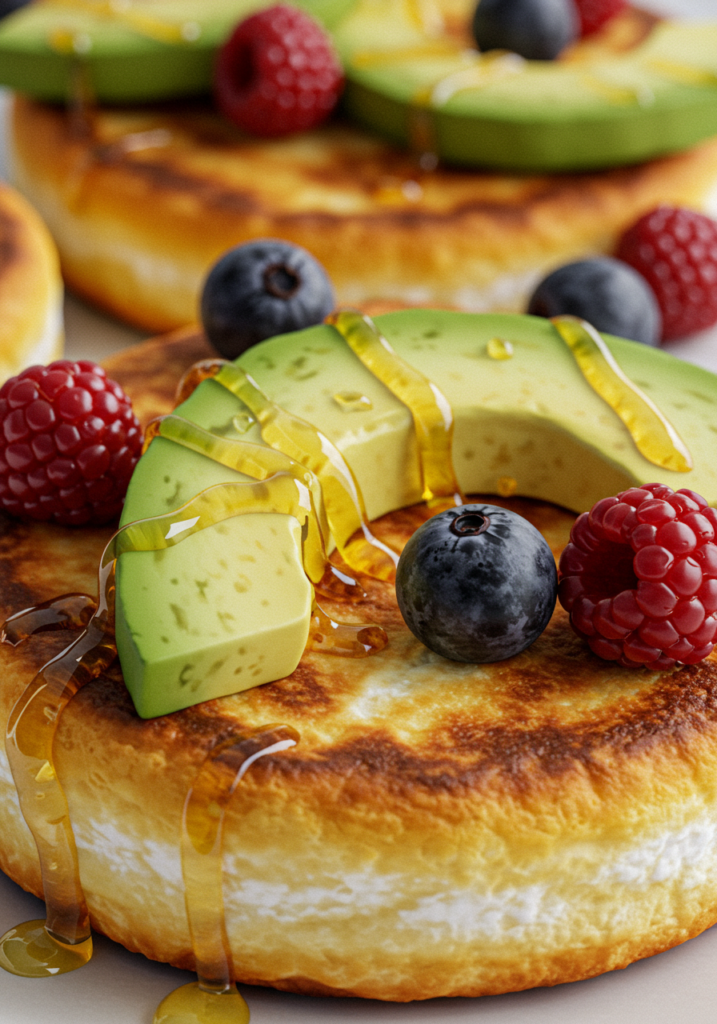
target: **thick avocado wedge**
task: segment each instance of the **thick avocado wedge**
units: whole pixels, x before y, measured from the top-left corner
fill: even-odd
[[[145,0],[140,4],[114,5],[104,0],[51,0],[43,3],[32,3],[0,21],[0,83],[40,99],[65,102],[80,88],[98,101],[111,103],[142,102],[208,93],[211,87],[214,52],[238,22],[253,11],[269,5],[269,0]],[[352,7],[354,0],[294,0],[331,29]]]
[[[502,477],[514,478],[518,494],[551,501],[576,511],[587,510],[597,500],[632,485],[660,479],[674,488],[689,487],[717,505],[717,464],[713,458],[717,423],[717,376],[638,343],[608,338],[609,347],[624,373],[639,386],[672,424],[691,454],[695,468],[685,474],[659,468],[641,455],[623,422],[587,383],[570,351],[550,322],[534,317],[413,310],[376,317],[376,322],[398,354],[437,385],[450,402],[455,420],[453,459],[463,492],[495,492]],[[288,516],[252,514],[211,527],[162,552],[133,552],[120,557],[117,575],[117,645],[125,679],[140,715],[148,718],[284,676],[299,663],[308,632],[312,592],[300,563],[298,524]],[[341,449],[359,481],[370,519],[421,500],[421,488],[413,423],[407,409],[360,363],[334,328],[321,326],[266,341],[244,353],[237,361],[275,402],[315,424]],[[161,437],[154,440],[138,464],[127,497],[122,523],[174,510],[211,484],[239,478],[237,473]],[[177,410],[180,415],[225,437],[238,437],[232,419],[243,405],[217,382],[208,379]],[[487,344],[496,336],[512,345],[511,359],[490,358]],[[256,424],[241,437],[261,444]],[[334,398],[352,393],[368,400],[349,403]]]
[[[548,172],[594,169],[635,163],[689,147],[717,132],[717,24],[658,22],[640,42],[623,52],[591,47],[555,61],[524,61],[506,54],[493,62],[489,53],[483,68],[457,46],[440,54],[440,42],[426,36],[409,20],[381,28],[381,15],[373,0],[364,0],[340,26],[336,37],[347,75],[344,105],[358,120],[400,144],[431,151],[450,163],[510,170]],[[458,83],[469,84],[472,78],[475,87],[453,90]]]

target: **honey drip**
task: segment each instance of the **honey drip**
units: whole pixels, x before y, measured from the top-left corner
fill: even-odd
[[[654,93],[646,86],[624,86],[615,84],[594,74],[581,71],[579,75],[579,81],[587,88],[609,102],[614,105],[637,105],[645,107],[650,106],[654,101]]]
[[[84,594],[71,593],[18,612],[8,618],[3,625],[0,635],[0,641],[14,647],[35,633],[63,629],[79,629],[87,626],[92,615],[96,609],[96,601]]]
[[[329,439],[309,423],[289,413],[268,399],[251,377],[235,365],[222,360],[211,359],[202,361],[190,368],[180,382],[176,397],[177,404],[184,402],[205,379],[214,379],[240,398],[260,424],[262,438],[271,448],[283,453],[313,472],[321,485],[329,526],[344,561],[353,569],[378,579],[394,580],[398,555],[374,536],[370,529],[360,489],[346,461]],[[351,535],[360,530],[358,537]]]
[[[587,382],[616,413],[628,429],[638,450],[648,461],[662,468],[678,472],[689,472],[693,467],[693,462],[689,451],[671,424],[649,398],[623,373],[600,334],[589,323],[576,317],[566,315],[552,318],[552,322],[562,339],[567,344]]]
[[[439,5],[433,0],[404,0],[404,8],[409,20],[422,32],[429,36],[437,35],[444,29],[444,20]]]
[[[76,848],[65,794],[56,775],[53,758],[53,742],[61,713],[80,688],[103,672],[117,656],[114,640],[114,576],[112,563],[101,567],[99,601],[80,636],[55,658],[45,665],[24,691],[11,711],[7,727],[6,750],[23,815],[37,846],[46,905],[46,921],[30,921],[11,929],[0,938],[0,966],[12,973],[27,977],[44,977],[68,972],[84,965],[92,956],[92,941],[88,909],[80,883]],[[51,602],[15,617],[2,628],[5,642],[17,643],[36,630],[58,628],[61,617],[70,625],[80,625],[92,605],[74,593],[56,601],[53,620]]]
[[[450,73],[429,87],[418,92],[414,100],[416,104],[436,108],[442,107],[459,92],[481,89],[524,72],[526,61],[517,54],[507,51],[495,50],[484,54],[476,51],[465,51],[464,58],[467,62],[467,66]]]
[[[181,404],[189,398],[200,384],[206,380],[215,378],[221,369],[226,365],[227,361],[220,358],[213,358],[199,361],[191,366],[185,373],[178,384],[175,396],[175,406]]]
[[[672,60],[654,57],[645,62],[646,66],[651,70],[670,80],[689,85],[717,86],[717,74],[713,71]]]
[[[182,44],[196,41],[201,36],[201,26],[195,21],[187,21],[180,23],[172,23],[138,10],[131,0],[39,0],[43,5],[61,10],[76,11],[108,20],[120,21],[135,32],[148,38],[168,44]]]
[[[361,491],[349,466],[337,447],[316,427],[285,410],[269,399],[250,376],[234,363],[225,363],[214,378],[243,402],[259,422],[262,438],[270,447],[283,453],[312,471],[321,486],[329,527],[342,557],[351,569],[380,580],[393,580],[399,556],[374,536],[370,528]]]
[[[486,346],[486,352],[489,358],[499,361],[503,361],[512,358],[514,351],[511,342],[497,337],[493,337],[488,342]]]
[[[21,808],[37,846],[47,912],[46,922],[33,921],[9,930],[0,940],[0,966],[16,974],[35,977],[67,972],[85,964],[93,954],[89,915],[80,880],[76,849],[66,798],[55,770],[52,747],[59,718],[70,699],[88,682],[101,674],[116,657],[114,630],[115,567],[117,558],[126,551],[156,551],[171,547],[196,532],[237,515],[270,512],[293,515],[302,525],[302,560],[309,578],[322,578],[326,562],[320,530],[309,526],[316,516],[309,487],[287,473],[278,473],[260,483],[233,482],[217,485],[200,493],[175,512],[125,525],[111,539],[103,553],[99,569],[99,594],[96,608],[77,640],[40,670],[12,708],[7,728],[6,749]],[[18,643],[36,629],[56,628],[61,617],[68,626],[79,626],[93,603],[91,598],[73,594],[13,616],[2,629],[6,643]],[[328,642],[319,647],[324,652],[347,656],[364,656],[384,647],[388,640],[381,626],[338,624],[315,605],[312,618],[328,624]]]
[[[238,439],[228,439],[206,430],[174,413],[152,421],[145,430],[144,451],[155,437],[161,436],[257,480],[266,480],[276,472],[288,473],[309,488],[315,513],[307,522],[307,530],[320,530],[321,539],[311,538],[310,547],[313,552],[320,543],[324,563],[323,574],[318,579],[308,573],[318,591],[335,600],[349,600],[356,602],[365,599],[366,593],[357,581],[326,561],[325,551],[330,539],[330,532],[324,506],[322,490],[314,474],[282,453],[270,448]]]
[[[198,977],[198,981],[181,987],[166,997],[155,1012],[153,1024],[249,1024],[249,1010],[232,980],[234,971],[226,930],[222,889],[222,843],[225,812],[231,797],[248,769],[257,759],[293,747],[299,740],[299,734],[289,726],[266,726],[247,734],[219,741],[207,756],[186,798],[182,821],[181,852],[187,914]]]
[[[431,39],[407,46],[390,48],[383,50],[374,50],[358,51],[351,56],[351,63],[354,67],[359,68],[396,64],[432,58],[459,57],[465,49],[450,39]]]
[[[424,501],[429,502],[448,498],[457,505],[464,504],[464,499],[454,473],[452,458],[453,417],[450,405],[440,390],[428,379],[398,356],[370,318],[357,312],[347,310],[330,314],[326,322],[334,326],[366,368],[409,408],[412,415],[417,439],[419,462]]]

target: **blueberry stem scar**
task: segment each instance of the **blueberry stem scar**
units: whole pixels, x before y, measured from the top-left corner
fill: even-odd
[[[490,524],[490,518],[479,513],[473,512],[469,512],[456,517],[452,521],[449,528],[454,534],[460,537],[469,536],[477,536],[486,530]]]

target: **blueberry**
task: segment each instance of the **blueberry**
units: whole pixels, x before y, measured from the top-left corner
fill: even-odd
[[[0,0],[0,18],[2,18],[25,6],[29,3],[29,0]]]
[[[529,302],[527,312],[538,316],[551,317],[568,313],[589,321],[597,330],[634,340],[652,346],[658,345],[661,335],[661,315],[655,295],[646,281],[639,273],[622,261],[611,257],[599,257],[564,265],[551,273],[538,285]]]
[[[330,280],[321,264],[307,251],[289,242],[271,239],[260,239],[235,247],[223,255],[210,271],[205,282],[200,303],[202,323],[207,337],[222,356],[232,360],[248,348],[266,338],[321,323],[334,307],[334,294]]]
[[[431,650],[452,660],[476,663],[500,661],[519,653],[535,641],[548,624],[557,598],[557,571],[551,550],[539,531],[517,513],[493,505],[471,504],[441,512],[422,525],[411,537],[400,558],[395,582],[399,608],[409,629]]]
[[[479,50],[484,51],[495,49],[509,50],[527,59],[538,60],[552,60],[568,45],[576,39],[579,33],[579,22],[574,0],[479,0],[473,19],[473,34]]]

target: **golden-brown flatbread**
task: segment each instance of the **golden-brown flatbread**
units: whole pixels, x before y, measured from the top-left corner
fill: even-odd
[[[503,663],[475,666],[449,662],[425,649],[404,627],[390,585],[369,581],[366,603],[332,607],[338,617],[381,621],[391,641],[383,652],[360,661],[307,653],[291,677],[162,718],[142,722],[134,711],[117,665],[81,691],[61,718],[55,748],[56,769],[67,794],[79,852],[81,876],[95,928],[150,957],[192,967],[180,867],[179,834],[183,800],[204,756],[216,739],[248,727],[283,722],[300,731],[300,745],[255,764],[239,787],[228,814],[224,857],[227,924],[238,979],[291,991],[399,1000],[494,993],[585,978],[661,951],[696,934],[717,920],[714,879],[717,868],[717,659],[659,674],[621,668],[593,657],[558,608],[546,632],[528,651]],[[110,530],[77,530],[22,523],[0,518],[0,616],[69,590],[94,590],[96,563]],[[202,336],[185,332],[113,356],[107,367],[131,394],[142,420],[170,408],[174,383],[188,363],[209,353]],[[36,894],[42,891],[32,839],[20,815],[4,752],[0,756],[0,867]],[[13,703],[44,661],[64,647],[71,634],[44,634],[14,649],[0,646],[0,732]],[[553,506],[519,499],[497,500],[527,516],[544,532],[556,555],[566,541],[573,515]],[[381,537],[401,546],[428,514],[424,506],[392,513],[375,524]]]
[[[552,176],[522,176],[446,169],[422,171],[417,158],[341,121],[315,131],[273,140],[249,139],[206,105],[94,110],[81,131],[65,111],[16,97],[12,120],[15,182],[43,214],[57,242],[67,283],[77,292],[128,321],[153,330],[172,330],[197,318],[197,298],[209,267],[228,247],[258,237],[281,237],[306,247],[327,267],[341,304],[360,305],[370,299],[397,300],[403,304],[522,312],[537,281],[548,271],[571,260],[612,250],[621,232],[642,213],[663,201],[705,210],[715,199],[717,183],[717,139],[690,151],[639,166],[601,172]]]
[[[47,363],[61,356],[64,340],[62,305],[63,292],[57,252],[49,232],[36,212],[18,192],[0,182],[0,383],[32,363]]]

